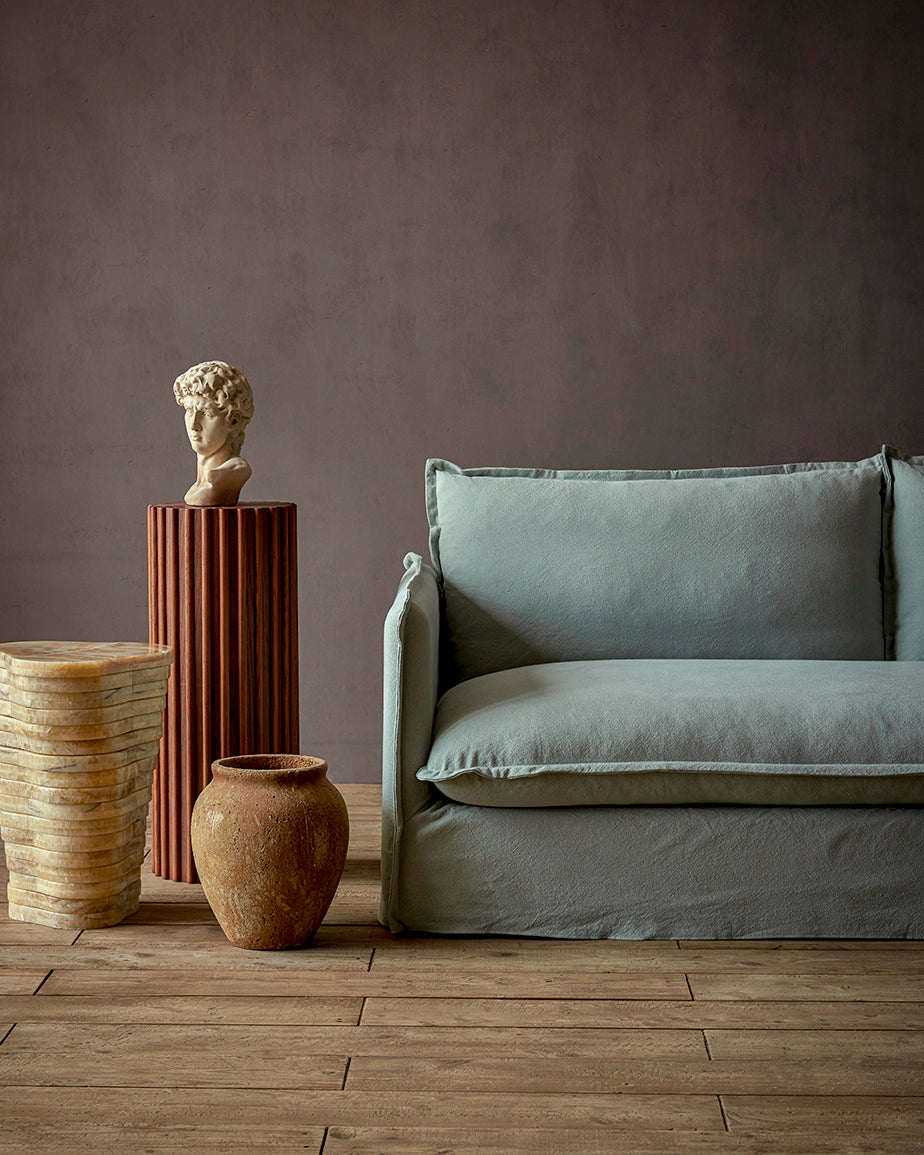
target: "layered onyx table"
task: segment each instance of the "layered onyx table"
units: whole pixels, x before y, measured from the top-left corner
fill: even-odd
[[[171,649],[138,643],[16,642],[0,644],[0,826],[9,872],[9,917],[59,928],[88,929],[113,925],[138,909],[146,823],[162,721]]]

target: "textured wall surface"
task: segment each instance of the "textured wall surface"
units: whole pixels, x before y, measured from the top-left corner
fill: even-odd
[[[239,365],[253,384],[257,408],[244,447],[255,472],[243,498],[299,504],[302,749],[329,759],[332,780],[374,779],[379,771],[381,628],[408,549],[426,550],[422,468],[429,455],[469,464],[658,467],[867,456],[884,440],[924,453],[924,214],[924,19],[918,1],[610,0],[470,0],[196,0],[6,0],[0,9],[0,252],[0,638],[132,639],[146,636],[145,505],[180,500],[196,470],[171,383],[188,365],[213,356]]]

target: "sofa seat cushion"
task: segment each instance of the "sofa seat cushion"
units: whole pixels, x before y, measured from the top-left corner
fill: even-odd
[[[439,700],[429,761],[417,774],[451,800],[475,805],[507,807],[712,803],[777,805],[916,804],[924,802],[924,756],[920,722],[924,690],[924,662],[694,659],[623,659],[539,664],[486,674],[454,686]]]

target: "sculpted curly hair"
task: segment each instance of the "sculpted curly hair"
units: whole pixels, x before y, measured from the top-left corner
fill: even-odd
[[[179,405],[189,408],[193,398],[202,398],[200,407],[213,414],[225,414],[231,433],[229,444],[233,453],[238,456],[244,439],[246,425],[253,415],[254,407],[252,390],[247,380],[239,370],[222,361],[207,361],[192,367],[177,378],[174,384],[174,394]]]

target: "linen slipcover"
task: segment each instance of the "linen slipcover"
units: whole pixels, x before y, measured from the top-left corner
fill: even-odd
[[[900,450],[889,449],[887,454],[893,480],[893,497],[890,528],[891,560],[891,577],[894,584],[894,657],[899,660],[924,661],[924,458],[903,455]]]
[[[455,934],[517,934],[572,938],[730,938],[775,937],[924,938],[924,857],[920,852],[924,815],[919,805],[810,805],[712,804],[492,806],[453,801],[416,775],[430,760],[438,698],[462,679],[516,666],[517,654],[493,652],[472,670],[459,663],[450,602],[456,594],[445,573],[409,553],[397,597],[386,619],[383,733],[383,808],[381,921],[392,930]],[[439,568],[449,560],[435,487],[441,472],[476,478],[642,482],[786,476],[827,471],[878,471],[880,540],[864,517],[863,548],[846,554],[848,564],[859,561],[863,596],[852,603],[864,620],[875,616],[883,650],[861,660],[877,665],[882,657],[924,660],[909,647],[924,616],[924,585],[919,576],[924,521],[916,479],[895,466],[898,460],[920,471],[923,460],[890,450],[865,462],[817,463],[694,471],[557,471],[512,469],[463,470],[440,461],[428,464],[427,489],[432,558]],[[588,574],[587,553],[563,552],[563,541],[546,532],[543,543],[567,578]],[[484,568],[504,582],[504,551],[520,543],[506,540],[503,523],[488,539],[492,552]],[[564,662],[587,660],[587,654],[569,652],[568,623],[556,618],[545,625]],[[542,574],[515,582],[524,602],[547,595]],[[869,544],[876,557],[880,607],[870,593]],[[741,572],[758,585],[767,571],[751,560]],[[467,543],[472,556],[486,542],[476,534]],[[855,510],[836,524],[849,532]],[[492,629],[490,612],[475,623]],[[521,650],[528,655],[536,638],[527,638]],[[802,599],[806,615],[819,603]],[[797,661],[829,661],[804,653]],[[747,655],[732,652],[722,659],[743,660]],[[812,549],[827,538],[812,536]]]
[[[405,930],[444,934],[500,934],[582,939],[924,938],[924,869],[921,852],[922,810],[912,807],[615,806],[506,809],[463,805],[437,798],[407,817],[400,845],[400,869],[394,873],[379,916],[393,932]]]
[[[859,462],[756,470],[685,472],[667,476],[559,473],[539,476],[514,470],[464,471],[444,461],[429,461],[427,473],[431,552],[441,585],[446,632],[442,645],[446,681],[461,680],[503,669],[554,661],[644,657],[874,660],[885,658],[881,556],[886,474],[882,455]]]
[[[456,684],[437,704],[431,749],[417,778],[434,784],[443,796],[470,805],[504,807],[666,804],[869,805],[924,803],[924,746],[921,735],[924,662],[872,662],[633,659],[550,663],[497,672]]]

